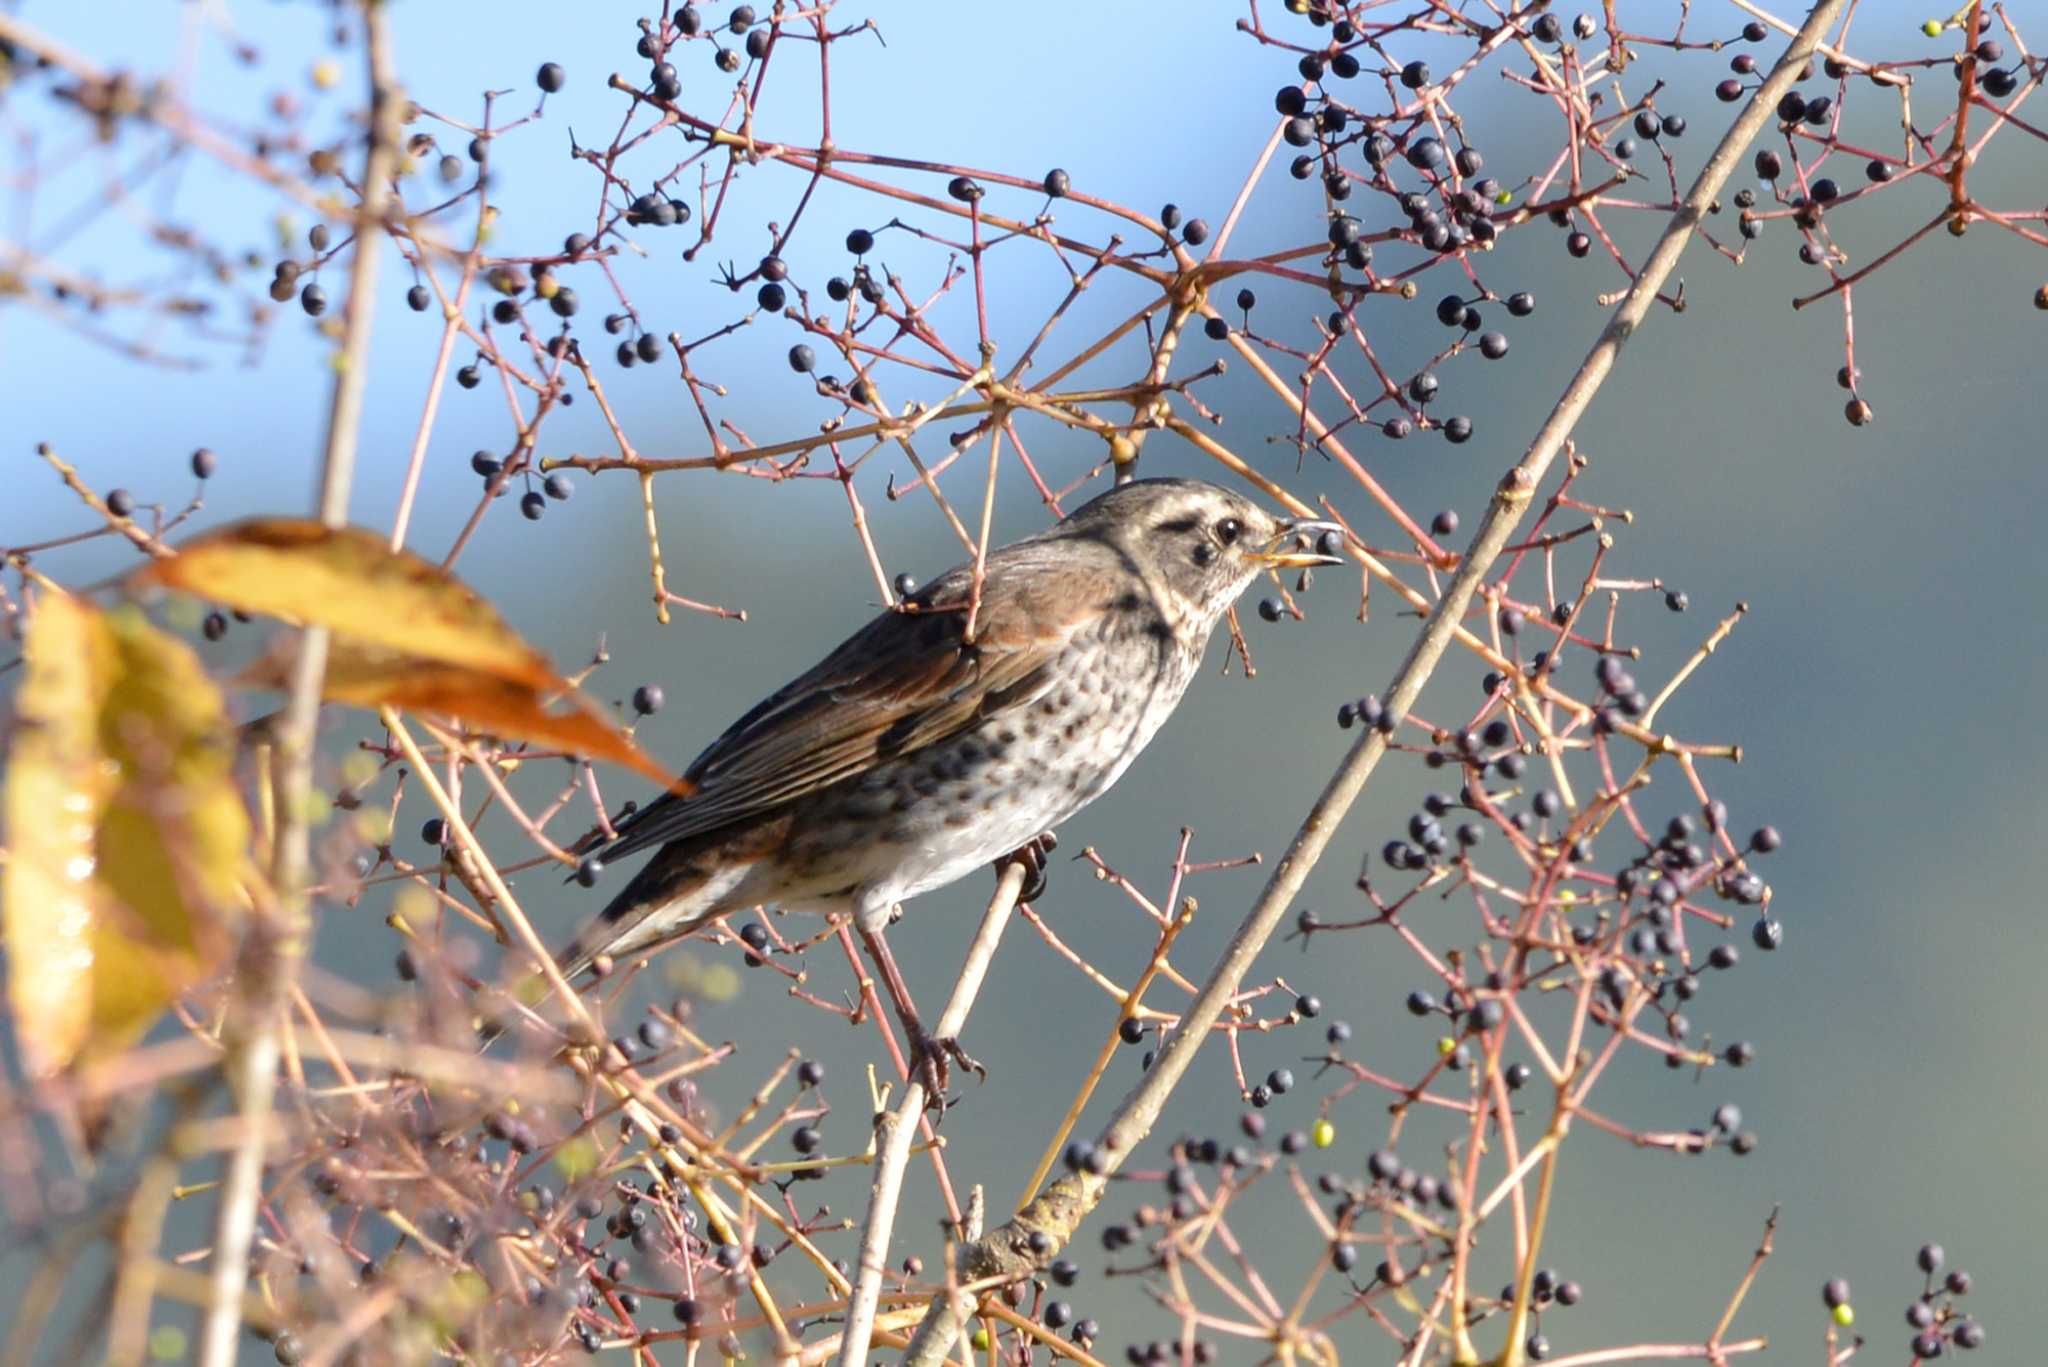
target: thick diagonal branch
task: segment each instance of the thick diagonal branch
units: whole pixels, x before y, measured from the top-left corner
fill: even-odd
[[[957,1274],[962,1281],[1024,1277],[1041,1270],[1103,1196],[1109,1177],[1145,1137],[1259,953],[1280,922],[1388,747],[1388,732],[1371,729],[1356,742],[1308,813],[1256,902],[1149,1071],[1116,1110],[1096,1143],[1102,1171],[1070,1174],[1052,1185],[1010,1221],[960,1250]],[[1811,12],[1778,64],[1718,144],[1627,293],[1521,460],[1500,482],[1470,546],[1383,697],[1388,718],[1396,724],[1421,693],[1493,563],[1509,541],[1544,476],[1651,307],[1705,214],[1846,0],[1822,0]],[[962,1298],[942,1294],[932,1301],[905,1357],[906,1367],[937,1367],[950,1350],[971,1307]]]

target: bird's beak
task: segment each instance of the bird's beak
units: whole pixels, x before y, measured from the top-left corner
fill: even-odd
[[[1343,563],[1344,556],[1333,552],[1344,546],[1345,534],[1341,527],[1332,522],[1312,520],[1285,521],[1273,538],[1250,557],[1263,566],[1274,568],[1302,568]]]

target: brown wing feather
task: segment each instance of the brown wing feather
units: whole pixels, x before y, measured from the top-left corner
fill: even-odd
[[[1057,679],[1053,665],[1075,631],[1092,622],[1107,603],[1077,614],[1071,600],[1056,604],[1034,570],[1037,557],[1015,557],[1007,569],[1004,601],[983,603],[972,645],[963,640],[971,577],[963,567],[935,580],[912,599],[918,612],[886,612],[869,622],[818,665],[758,705],[702,753],[685,773],[699,790],[687,799],[665,794],[619,827],[619,839],[600,852],[607,860],[755,817],[870,768],[877,762],[931,745],[990,715],[1029,705]]]

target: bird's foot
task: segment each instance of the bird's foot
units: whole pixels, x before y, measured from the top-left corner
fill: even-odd
[[[965,1052],[956,1038],[931,1036],[920,1027],[911,1034],[909,1065],[911,1076],[920,1080],[927,1090],[927,1109],[942,1110],[946,1107],[945,1095],[950,1085],[952,1064],[956,1063],[975,1074],[979,1080],[986,1081],[987,1069]]]
[[[1019,903],[1034,903],[1043,895],[1047,886],[1046,871],[1050,852],[1057,847],[1058,840],[1055,832],[1048,831],[1042,833],[1018,849],[997,861],[996,866],[999,876],[1006,865],[1020,861],[1026,868],[1026,881],[1017,899]]]

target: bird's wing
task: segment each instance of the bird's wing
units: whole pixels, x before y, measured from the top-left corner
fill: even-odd
[[[972,644],[963,639],[972,577],[962,568],[930,583],[911,599],[915,612],[883,612],[818,665],[751,710],[697,758],[685,775],[698,789],[687,799],[666,794],[621,823],[618,839],[597,853],[607,860],[757,816],[893,758],[940,741],[987,717],[1031,705],[1058,681],[1057,661],[1069,640],[1110,607],[1058,600],[1028,565],[1012,565],[1002,602],[983,601]]]

